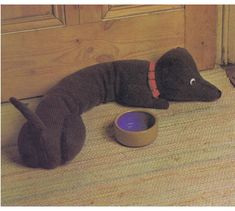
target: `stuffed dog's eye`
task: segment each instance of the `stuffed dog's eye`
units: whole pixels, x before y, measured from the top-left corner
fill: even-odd
[[[196,82],[195,78],[191,78],[190,81],[190,85],[193,86]]]

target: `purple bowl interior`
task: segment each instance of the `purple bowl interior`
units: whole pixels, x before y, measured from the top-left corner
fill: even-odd
[[[119,117],[117,121],[117,125],[122,129],[128,131],[142,131],[148,129],[153,126],[155,122],[155,118],[150,114],[146,112],[132,111],[134,112],[128,112]]]

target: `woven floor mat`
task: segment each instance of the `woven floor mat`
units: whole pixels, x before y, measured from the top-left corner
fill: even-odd
[[[170,103],[169,110],[142,109],[150,111],[155,115],[158,121],[158,136],[154,143],[142,148],[128,148],[120,145],[115,140],[112,123],[115,117],[122,112],[137,109],[125,107],[112,103],[96,107],[82,115],[87,129],[87,137],[85,145],[80,154],[71,162],[54,170],[32,169],[23,166],[20,161],[16,146],[7,146],[2,149],[2,205],[235,205],[235,90],[228,80],[225,73],[221,68],[215,70],[202,72],[203,76],[222,90],[223,95],[218,101],[207,103]]]

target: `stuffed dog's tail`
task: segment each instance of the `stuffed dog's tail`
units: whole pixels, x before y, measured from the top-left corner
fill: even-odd
[[[24,104],[20,102],[20,101],[13,97],[12,96],[9,100],[23,115],[29,122],[33,124],[35,128],[42,130],[46,128],[44,124],[38,116],[33,112]]]

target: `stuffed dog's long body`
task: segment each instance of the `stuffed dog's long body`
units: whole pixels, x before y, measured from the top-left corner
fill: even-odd
[[[159,59],[155,66],[155,79],[160,96],[154,98],[149,82],[148,76],[150,65],[149,61],[141,60],[127,60],[110,62],[94,65],[83,69],[65,78],[61,81],[45,95],[34,113],[19,101],[14,98],[9,99],[22,113],[28,120],[23,126],[19,135],[18,142],[19,151],[25,164],[31,167],[53,168],[74,158],[82,148],[85,138],[85,127],[81,118],[81,114],[93,107],[103,103],[114,101],[127,106],[136,106],[140,107],[165,109],[169,107],[168,100],[185,101],[209,101],[214,100],[220,97],[221,93],[216,87],[203,79],[197,71],[196,65],[191,56],[185,49],[177,48],[168,52]]]

